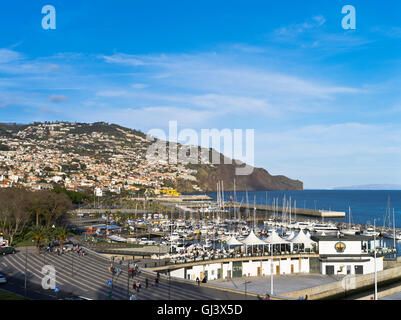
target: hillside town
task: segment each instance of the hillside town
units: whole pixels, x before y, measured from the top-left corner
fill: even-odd
[[[117,126],[113,127],[104,123],[82,124],[78,123],[58,122],[54,123],[46,122],[24,126],[17,130],[8,129],[0,131],[0,187],[5,188],[15,186],[22,186],[33,190],[50,189],[55,183],[61,185],[68,190],[78,191],[90,189],[100,191],[107,191],[118,194],[123,190],[136,191],[142,188],[151,190],[157,194],[161,188],[170,186],[179,179],[191,181],[194,190],[203,191],[196,183],[196,170],[186,168],[183,163],[171,164],[159,161],[149,162],[146,158],[146,151],[151,142],[147,141],[145,134]]]

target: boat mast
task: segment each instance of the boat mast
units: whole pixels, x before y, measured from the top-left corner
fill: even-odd
[[[294,219],[296,222],[296,215],[297,209],[296,204],[296,200],[294,200]]]
[[[236,192],[235,181],[235,177],[234,179],[234,208],[233,206],[234,212],[234,220],[235,220],[237,219],[236,214],[236,206],[235,208],[236,202]]]
[[[268,211],[268,199],[267,190],[266,192],[266,215]]]
[[[248,192],[246,188],[246,190],[246,219],[249,220],[249,207]]]
[[[224,182],[225,181],[221,180],[221,196],[222,202],[223,212],[224,210]]]
[[[396,239],[395,224],[395,220],[394,207],[393,210],[393,230],[394,246],[394,250],[396,247]]]
[[[254,233],[256,229],[256,195],[254,195]]]
[[[351,210],[349,205],[349,229],[351,229]]]

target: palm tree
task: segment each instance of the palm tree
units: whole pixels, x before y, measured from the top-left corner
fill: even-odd
[[[59,227],[54,230],[54,234],[58,240],[59,242],[59,246],[61,250],[63,247],[63,242],[66,240],[68,233],[67,229],[64,227]]]
[[[36,250],[37,248],[37,254],[40,254],[40,248],[43,240],[44,240],[48,237],[48,233],[47,229],[41,226],[36,226],[32,228],[32,231],[31,231],[35,240]]]

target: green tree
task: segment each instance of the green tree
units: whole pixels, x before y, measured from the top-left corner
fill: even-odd
[[[35,241],[36,251],[37,249],[37,254],[40,254],[40,249],[44,240],[48,239],[48,234],[49,236],[48,229],[42,226],[36,226],[34,227],[33,227],[31,232]]]
[[[59,227],[55,229],[53,234],[54,234],[56,238],[57,238],[59,242],[59,246],[62,250],[63,246],[63,244],[66,239],[68,234],[68,230],[64,227]]]

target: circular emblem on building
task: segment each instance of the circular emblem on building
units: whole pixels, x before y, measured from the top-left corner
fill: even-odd
[[[344,251],[346,247],[346,245],[342,242],[337,242],[335,245],[335,250],[339,253],[345,252]]]

